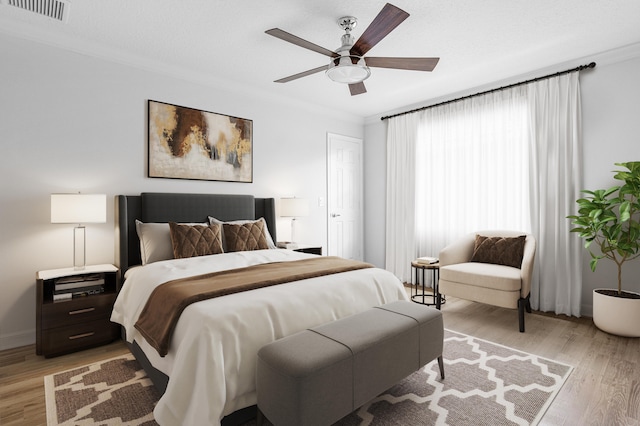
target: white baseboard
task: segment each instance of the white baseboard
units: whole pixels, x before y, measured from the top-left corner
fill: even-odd
[[[4,350],[9,349],[35,344],[35,329],[32,330],[10,334],[0,335],[0,350]]]

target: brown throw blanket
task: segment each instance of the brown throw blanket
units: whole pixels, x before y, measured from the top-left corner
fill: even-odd
[[[167,354],[174,329],[183,310],[192,303],[212,298],[249,290],[300,280],[355,270],[374,267],[370,264],[338,257],[319,257],[294,261],[269,263],[236,269],[205,274],[193,277],[178,279],[161,284],[152,292],[135,326],[151,346],[163,357]]]

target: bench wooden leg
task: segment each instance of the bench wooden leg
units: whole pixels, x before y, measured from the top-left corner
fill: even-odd
[[[440,372],[441,376],[442,381],[443,380],[445,379],[444,366],[443,359],[442,355],[437,358]]]

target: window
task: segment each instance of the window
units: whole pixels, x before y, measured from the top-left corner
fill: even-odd
[[[508,92],[498,92],[426,110],[420,122],[416,139],[416,230],[418,254],[436,256],[440,249],[456,237],[466,233],[484,229],[511,229],[529,232],[528,149],[528,118],[526,98],[521,90]]]

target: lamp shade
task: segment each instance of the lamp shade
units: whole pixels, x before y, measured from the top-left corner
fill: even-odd
[[[51,194],[51,223],[70,223],[74,224],[91,223],[106,223],[106,194]]]
[[[308,216],[309,212],[309,207],[308,200],[301,198],[280,198],[280,217],[299,217]]]

